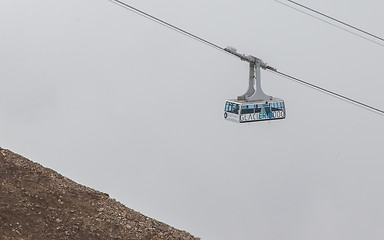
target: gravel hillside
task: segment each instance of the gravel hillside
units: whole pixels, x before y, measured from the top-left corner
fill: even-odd
[[[74,240],[102,240],[120,239],[155,240],[198,240],[187,232],[178,230],[158,221],[147,217],[126,207],[106,194],[78,184],[50,169],[44,167],[10,151],[0,148],[0,239],[49,240],[67,239]]]

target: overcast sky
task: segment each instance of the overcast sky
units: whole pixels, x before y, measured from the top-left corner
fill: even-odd
[[[223,120],[224,101],[244,93],[248,85],[248,64],[133,13],[106,0],[67,0],[63,1],[33,0],[0,0],[0,7],[0,145],[54,170],[82,184],[107,193],[130,208],[208,240],[260,239],[271,240],[339,240],[384,239],[384,178],[383,143],[384,117],[265,71],[261,71],[264,93],[286,100],[287,114],[286,120],[242,125]],[[147,0],[125,0],[129,4],[224,47],[233,45],[242,53],[255,55],[283,72],[383,109],[384,105],[382,68],[384,48],[284,6],[272,0],[207,1]],[[380,36],[384,36],[383,19],[384,2],[379,0],[355,1],[339,0],[299,1],[304,4]]]

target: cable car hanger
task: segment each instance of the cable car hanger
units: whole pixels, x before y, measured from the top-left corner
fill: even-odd
[[[119,0],[107,0],[113,3],[125,8],[133,12],[171,29],[203,43],[207,45],[239,58],[250,63],[250,75],[248,91],[244,94],[236,99],[226,101],[224,117],[228,118],[229,114],[232,114],[237,111],[239,116],[238,122],[245,122],[265,120],[281,119],[285,118],[285,108],[284,101],[280,99],[265,95],[261,89],[260,67],[261,68],[289,79],[342,100],[353,104],[378,114],[384,115],[384,110],[372,106],[353,99],[305,81],[287,74],[281,72],[265,63],[259,58],[252,56],[247,56],[237,53],[236,49],[231,47],[223,48],[213,43],[184,30],[136,8],[126,3]],[[253,107],[254,119],[259,116],[259,119],[255,120],[245,118],[241,119],[241,109],[244,113],[252,111],[247,107],[252,108],[251,101],[254,101]]]

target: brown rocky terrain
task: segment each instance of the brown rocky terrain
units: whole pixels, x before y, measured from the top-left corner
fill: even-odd
[[[45,168],[40,165],[10,151],[0,148],[0,239],[49,240],[67,239],[74,240],[80,239],[85,240],[119,239],[156,240],[198,240],[187,232],[178,230],[158,221],[147,217],[126,207],[106,194],[78,184],[50,169]]]

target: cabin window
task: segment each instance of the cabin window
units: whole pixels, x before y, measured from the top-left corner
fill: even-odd
[[[242,106],[241,114],[253,114],[254,112],[254,105],[244,105],[246,106]]]
[[[226,102],[225,109],[226,112],[235,113],[235,114],[239,114],[239,104],[228,102]]]

